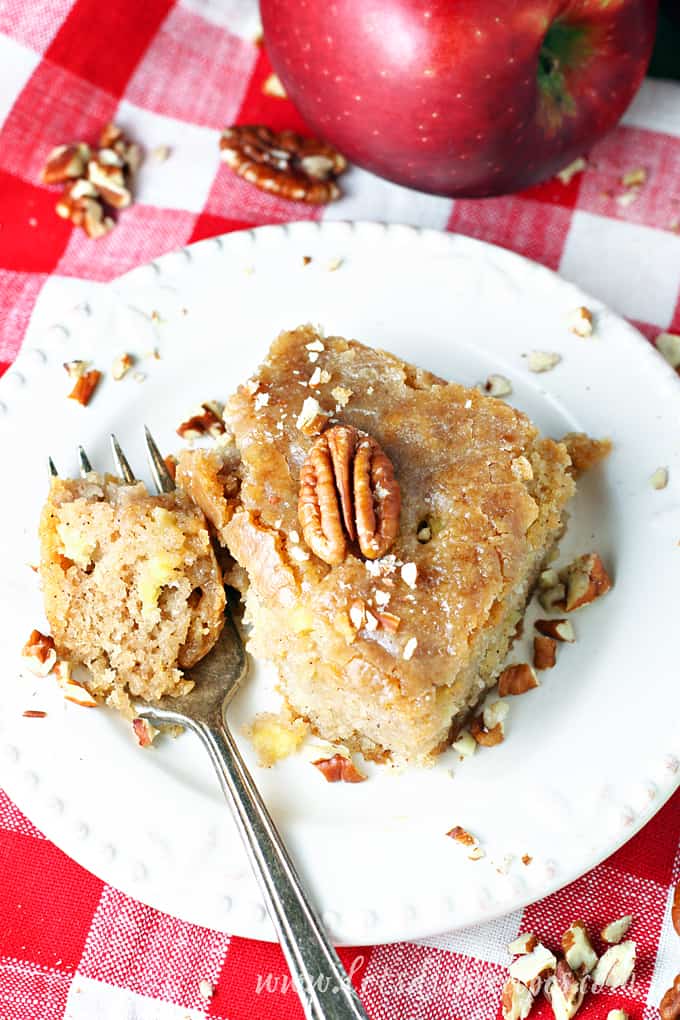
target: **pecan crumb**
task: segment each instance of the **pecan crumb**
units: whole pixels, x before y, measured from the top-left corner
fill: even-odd
[[[199,991],[199,995],[206,1001],[211,999],[214,993],[214,988],[211,982],[206,979],[201,979],[198,989]]]
[[[114,381],[119,381],[123,379],[134,363],[134,360],[131,354],[124,352],[116,357],[113,362],[111,372]]]
[[[567,325],[570,332],[582,338],[586,338],[592,336],[593,332],[593,316],[591,310],[584,306],[579,306],[571,311],[567,318]]]

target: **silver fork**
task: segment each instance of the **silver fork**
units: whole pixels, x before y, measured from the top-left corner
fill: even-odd
[[[138,705],[139,715],[154,724],[180,724],[198,735],[209,754],[254,870],[306,1016],[310,1020],[368,1020],[367,1015],[336,952],[241,755],[227,724],[226,709],[247,672],[247,660],[242,642],[229,612],[217,646],[200,663],[185,674],[196,682],[194,689],[183,698],[163,698],[158,703]],[[153,480],[159,492],[172,492],[176,486],[151,434],[146,427],[146,441]],[[125,482],[133,484],[136,478],[116,438],[111,435],[113,457],[118,471]],[[93,471],[90,461],[82,445],[79,450],[81,475]],[[51,457],[48,468],[54,477],[58,473]]]

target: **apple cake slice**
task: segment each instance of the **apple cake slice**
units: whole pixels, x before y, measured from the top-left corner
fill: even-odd
[[[564,508],[574,490],[566,446],[541,436],[526,416],[499,400],[432,375],[389,354],[339,337],[325,337],[308,325],[280,335],[257,373],[230,398],[224,411],[239,457],[223,496],[215,500],[221,457],[187,451],[179,458],[178,481],[190,476],[192,492],[242,570],[235,575],[244,595],[252,653],[275,664],[288,706],[325,738],[378,759],[389,754],[394,761],[426,762],[449,742],[495,680],[518,627],[536,577],[565,526]]]
[[[54,478],[40,521],[41,562],[40,567],[46,613],[59,657],[89,668],[86,684],[91,694],[130,714],[130,696],[155,701],[163,695],[182,695],[194,685],[182,672],[199,661],[215,645],[224,624],[225,595],[221,575],[204,515],[183,491],[151,496],[142,483],[128,485],[116,478],[90,473],[81,480]]]

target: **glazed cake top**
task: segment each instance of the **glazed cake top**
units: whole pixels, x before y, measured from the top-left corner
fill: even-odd
[[[416,695],[442,683],[451,683],[469,661],[475,639],[484,628],[497,625],[503,614],[503,598],[520,586],[544,545],[549,549],[559,528],[562,509],[574,490],[565,446],[542,437],[526,416],[498,399],[441,379],[385,353],[338,337],[325,337],[309,325],[278,336],[257,373],[229,401],[224,413],[240,455],[241,490],[226,535],[232,553],[249,574],[249,581],[260,601],[289,611],[292,630],[313,630],[319,653],[342,660],[360,656],[369,665],[398,679],[404,693]],[[391,459],[401,490],[400,528],[394,546],[380,560],[368,561],[351,548],[343,563],[331,568],[306,548],[297,511],[300,469],[316,436],[299,428],[303,403],[312,399],[332,424],[342,423],[370,433]],[[358,600],[379,623],[356,629],[350,610]],[[381,612],[398,618],[397,630],[378,621]],[[323,649],[319,644],[320,628],[327,633]]]

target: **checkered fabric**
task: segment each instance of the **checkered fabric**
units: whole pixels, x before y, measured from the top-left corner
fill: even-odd
[[[631,319],[652,340],[662,330],[680,331],[680,84],[647,82],[619,128],[592,151],[588,169],[565,184],[557,179],[511,197],[480,201],[454,201],[410,192],[354,168],[343,178],[344,198],[325,210],[287,202],[249,187],[218,161],[219,131],[233,121],[305,129],[290,102],[262,91],[271,70],[258,38],[259,26],[255,0],[122,0],[108,5],[92,0],[0,0],[0,375],[16,356],[32,314],[58,313],[78,300],[83,290],[188,242],[242,227],[300,219],[355,218],[397,221],[461,232],[512,248],[557,270]],[[0,791],[0,1020],[187,1020],[207,1016],[229,1020],[302,1017],[279,948],[196,927],[142,905],[85,872],[45,839]],[[504,946],[521,930],[536,930],[554,945],[569,922],[579,916],[595,929],[632,909],[640,957],[634,983],[624,990],[592,996],[579,1015],[594,1020],[620,1004],[634,1020],[652,1020],[661,996],[680,968],[680,942],[670,923],[671,889],[680,878],[680,793],[615,856],[561,892],[497,922],[416,943],[340,951],[371,1017],[377,1020],[488,1020],[500,1016],[499,995],[509,960]],[[135,203],[111,234],[95,242],[54,215],[55,191],[39,184],[40,168],[53,145],[76,138],[93,141],[100,127],[112,118],[148,150],[166,144],[173,152],[164,164],[148,161],[139,174]],[[644,166],[647,181],[631,203],[620,200],[622,174]],[[209,1003],[198,992],[201,978],[215,985]],[[532,1016],[551,1015],[543,1002]]]

